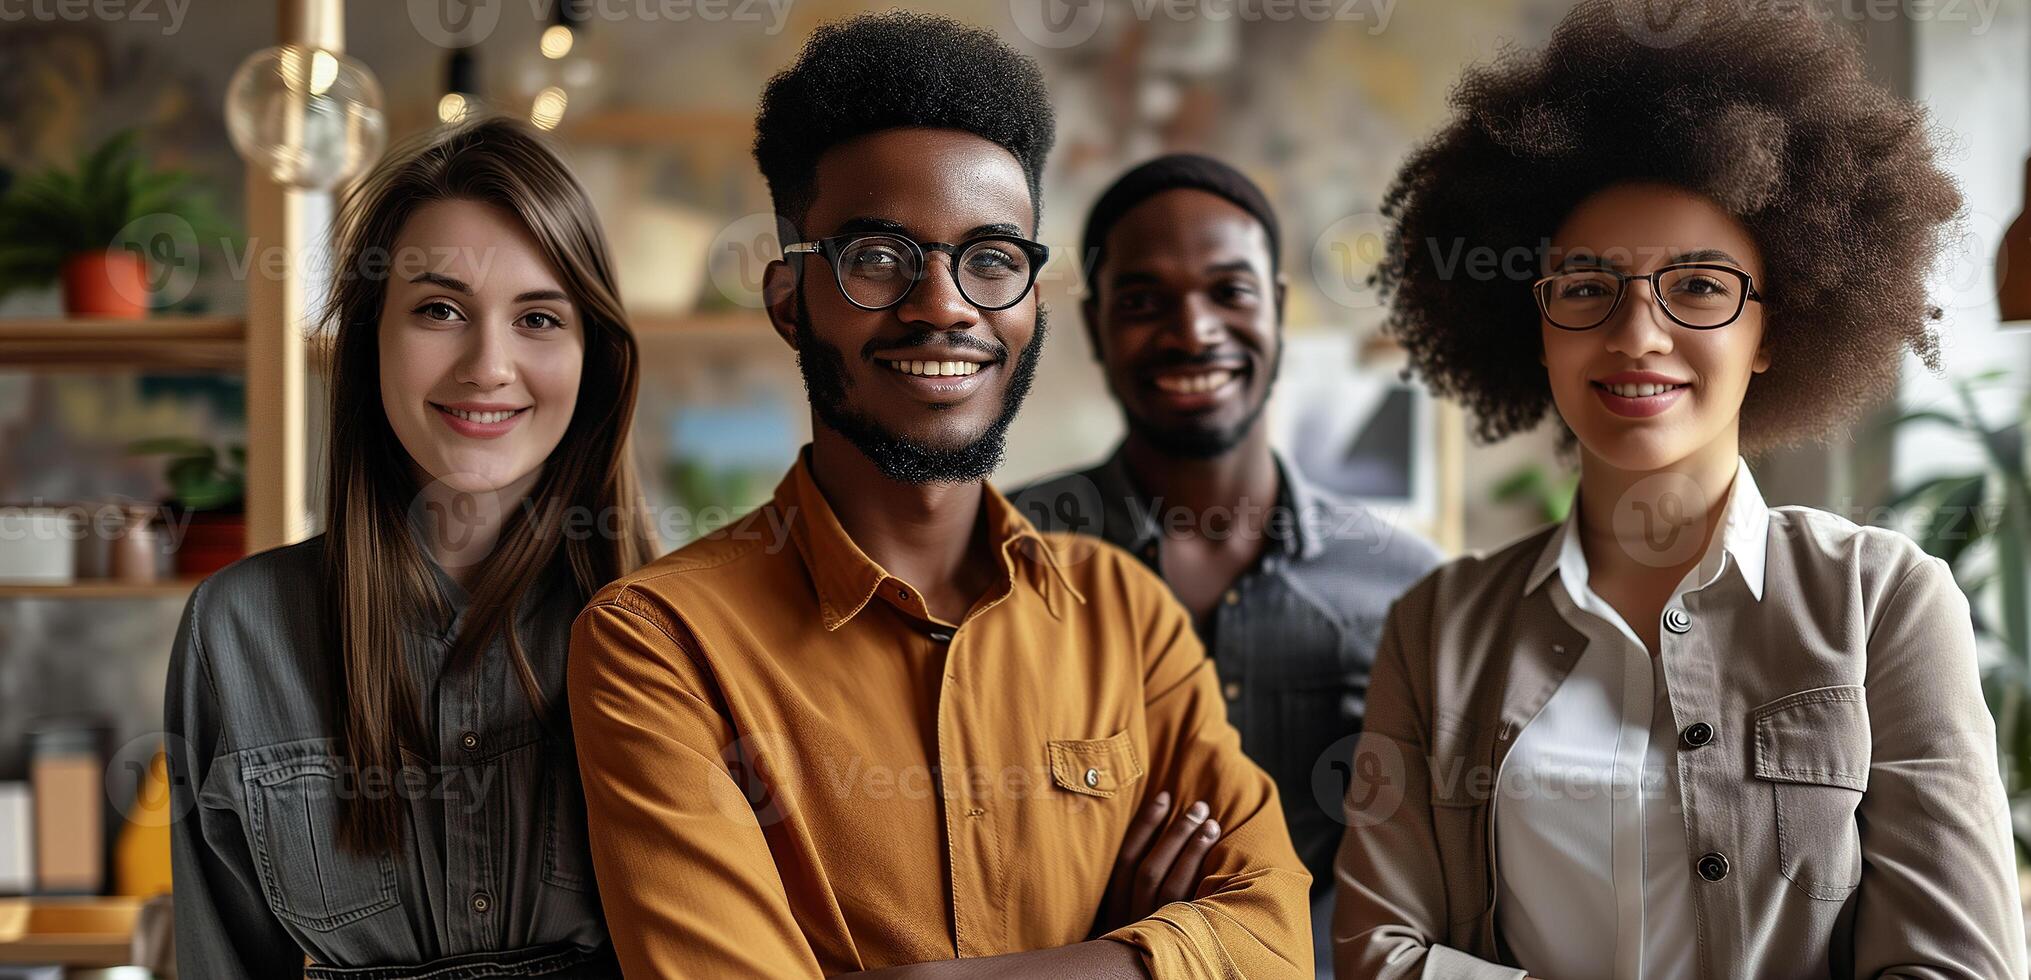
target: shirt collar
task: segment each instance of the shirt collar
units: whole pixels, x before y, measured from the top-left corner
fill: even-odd
[[[843,527],[810,473],[808,443],[774,492],[774,505],[783,513],[815,587],[825,630],[834,631],[855,617],[888,581],[901,583],[858,547]],[[1055,551],[1030,522],[992,486],[982,482],[983,500],[989,536],[1012,583],[1019,575],[1016,565],[1018,556],[1030,565],[1047,567],[1049,576],[1066,596],[1083,604],[1086,600],[1069,579],[1061,566],[1072,559]],[[1040,588],[1052,613],[1062,615],[1061,605],[1054,593]],[[904,585],[913,595],[916,587]]]
[[[1156,518],[1160,502],[1156,506],[1139,490],[1126,463],[1124,441],[1095,472],[1094,483],[1101,497],[1103,530],[1124,529],[1125,535],[1109,539],[1140,557],[1148,546],[1159,542],[1161,534]],[[1284,555],[1308,560],[1316,558],[1326,543],[1317,535],[1308,533],[1309,516],[1323,501],[1318,490],[1299,475],[1297,469],[1273,451],[1271,455],[1279,474],[1276,506],[1288,516],[1268,523],[1267,529]]]
[[[1725,509],[1721,530],[1693,572],[1697,589],[1711,583],[1722,570],[1724,557],[1729,557],[1755,600],[1762,600],[1770,513],[1745,460],[1738,456],[1736,473]],[[1533,592],[1555,571],[1575,587],[1587,583],[1588,570],[1576,527],[1579,511],[1577,499],[1564,520],[1554,529],[1526,580],[1524,594]]]
[[[412,627],[412,631],[448,642],[455,641],[464,624],[472,597],[431,555],[419,540],[419,553],[435,592],[435,603]],[[551,562],[539,568],[535,580],[524,590],[514,621],[517,629],[526,629],[547,605],[562,602],[583,605],[583,599],[575,594],[575,588],[566,588],[570,581],[560,579],[564,574],[558,562]]]

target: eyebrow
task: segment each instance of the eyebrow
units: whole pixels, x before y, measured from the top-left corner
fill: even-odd
[[[1253,278],[1260,278],[1257,270],[1253,263],[1247,260],[1232,260],[1207,265],[1202,271],[1209,275],[1245,274]],[[1162,278],[1152,272],[1130,270],[1118,273],[1108,278],[1108,283],[1115,286],[1134,285],[1160,282]]]
[[[433,284],[472,297],[476,293],[471,286],[462,280],[446,275],[426,271],[411,279],[411,284]],[[546,300],[568,302],[570,298],[563,292],[556,289],[540,289],[523,292],[514,297],[513,302],[518,303]]]
[[[1724,250],[1710,248],[1694,250],[1677,254],[1672,257],[1672,262],[1721,262],[1738,266],[1744,265],[1739,260]]]
[[[1746,268],[1742,262],[1729,253],[1721,249],[1707,248],[1676,253],[1668,257],[1667,264],[1715,262]],[[1557,268],[1562,270],[1575,267],[1594,268],[1612,268],[1612,264],[1595,255],[1581,254],[1567,257]]]
[[[833,234],[886,233],[909,237],[907,226],[891,219],[869,216],[857,216],[840,223]],[[1007,235],[1021,237],[1023,233],[1019,226],[1005,222],[994,222],[976,226],[965,233],[960,240],[990,235]]]

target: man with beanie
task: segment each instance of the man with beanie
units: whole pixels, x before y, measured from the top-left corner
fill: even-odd
[[[1185,606],[1216,667],[1229,718],[1241,734],[1243,749],[1274,778],[1297,851],[1311,872],[1315,955],[1319,977],[1332,975],[1325,925],[1332,921],[1332,861],[1345,828],[1339,804],[1383,619],[1391,602],[1441,560],[1433,545],[1313,486],[1271,449],[1263,414],[1279,367],[1285,287],[1279,275],[1279,224],[1264,194],[1245,175],[1209,157],[1178,153],[1147,162],[1126,173],[1102,195],[1089,216],[1082,241],[1087,290],[1081,308],[1088,337],[1126,421],[1127,436],[1104,463],[1021,490],[1012,497],[1038,527],[1091,533],[1129,551],[1162,577]]]

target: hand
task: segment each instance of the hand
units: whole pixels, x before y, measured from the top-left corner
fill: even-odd
[[[1126,833],[1096,926],[1096,936],[1144,918],[1169,902],[1192,900],[1202,877],[1202,862],[1222,832],[1218,822],[1210,818],[1208,805],[1200,800],[1173,817],[1170,793],[1162,791],[1146,803]]]

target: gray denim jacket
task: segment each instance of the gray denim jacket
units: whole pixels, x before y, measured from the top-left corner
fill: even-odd
[[[321,538],[248,557],[207,579],[190,597],[176,640],[167,683],[165,726],[169,736],[175,917],[179,973],[194,980],[297,977],[323,977],[454,980],[489,977],[616,977],[590,867],[583,797],[568,722],[547,733],[536,719],[501,645],[465,668],[444,668],[465,604],[464,592],[438,569],[439,586],[456,615],[448,623],[417,623],[411,656],[434,744],[428,758],[407,757],[411,775],[402,781],[351,772],[336,752],[343,719],[338,658],[322,639]],[[582,602],[568,582],[531,590],[516,627],[553,711],[561,714],[569,627]],[[340,798],[374,792],[400,792],[410,800],[406,838],[399,853],[360,855],[337,846]]]

